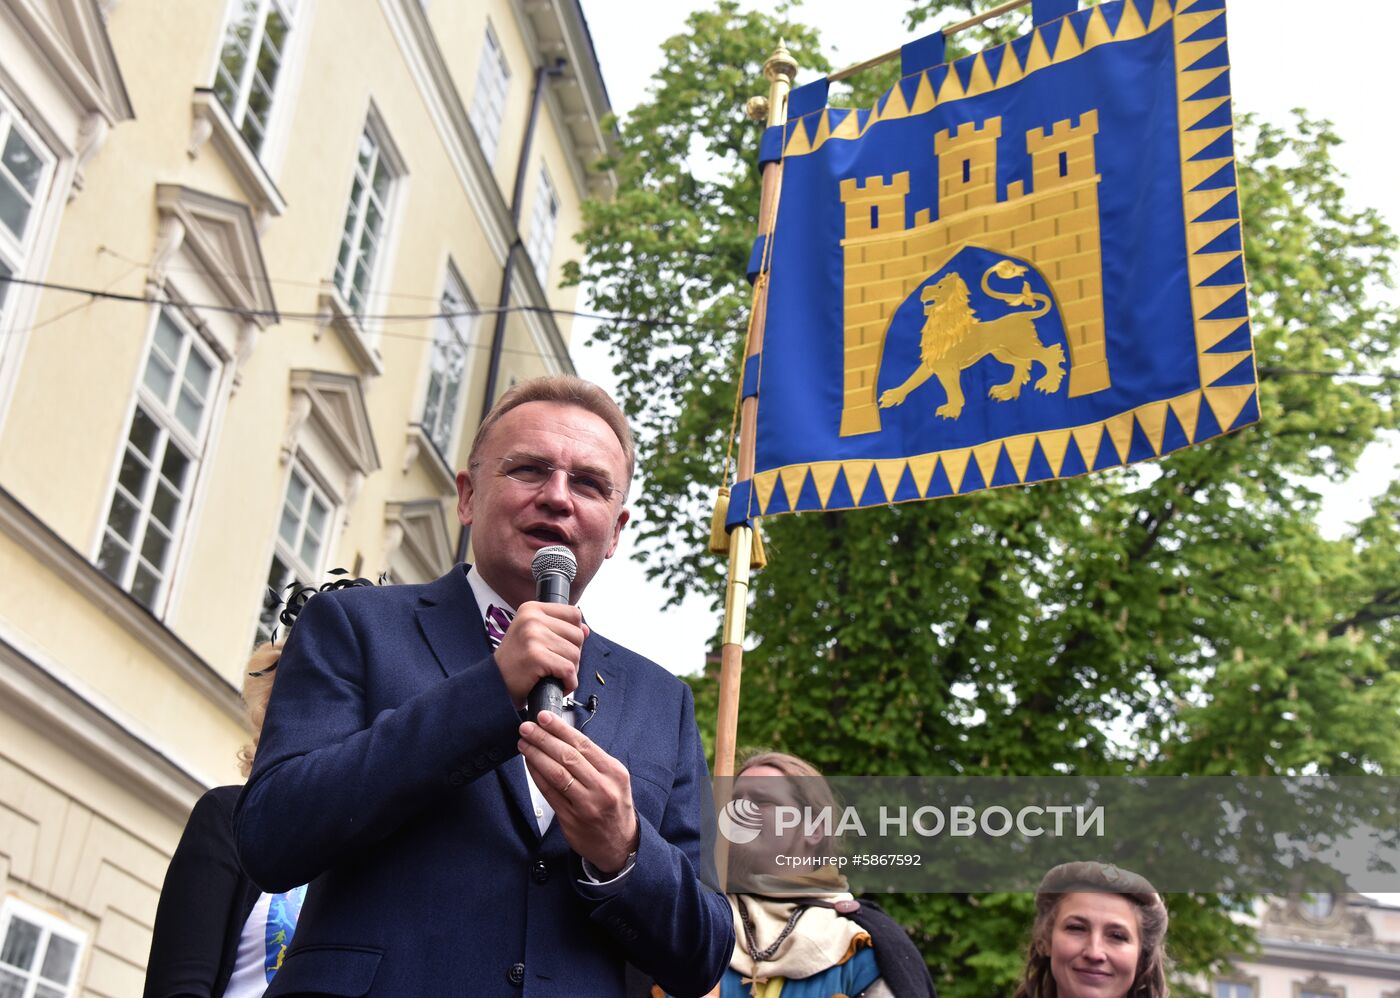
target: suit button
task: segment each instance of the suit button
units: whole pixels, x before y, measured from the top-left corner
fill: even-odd
[[[532,878],[536,883],[543,884],[547,882],[550,876],[548,866],[543,860],[536,860],[532,867]]]
[[[476,770],[484,772],[490,767],[490,761],[485,754],[480,754],[472,760],[473,766]]]
[[[492,748],[487,753],[490,761],[493,763],[500,763],[504,758],[504,754],[500,749]]]
[[[510,967],[507,973],[508,980],[511,984],[519,986],[523,984],[525,973],[525,967],[523,963],[517,962]]]
[[[455,787],[461,787],[465,782],[465,775],[460,771],[454,771],[449,774],[448,780],[451,785]]]

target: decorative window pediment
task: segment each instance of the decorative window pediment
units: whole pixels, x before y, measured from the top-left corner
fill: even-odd
[[[170,260],[180,248],[187,248],[229,305],[247,312],[247,318],[264,328],[279,321],[276,305],[251,211],[246,204],[178,185],[158,185],[156,191],[157,205],[162,221],[158,250],[151,268],[151,282],[158,289],[163,288]]]
[[[20,24],[62,79],[82,111],[100,114],[109,125],[134,118],[134,114],[101,11],[95,0],[39,0],[39,2],[7,4],[7,10]]]
[[[282,450],[283,462],[291,459],[301,440],[303,429],[310,423],[330,446],[347,475],[357,474],[362,478],[379,469],[380,462],[359,378],[347,375],[300,369],[291,372],[291,388],[293,393],[292,420]]]
[[[387,503],[386,508],[386,539],[384,564],[394,569],[395,576],[406,581],[426,582],[437,578],[451,566],[454,560],[452,539],[445,524],[442,501],[435,499],[425,499],[416,501]]]

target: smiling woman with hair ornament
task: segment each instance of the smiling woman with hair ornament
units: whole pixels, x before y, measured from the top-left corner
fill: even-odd
[[[1036,912],[1024,975],[1014,998],[1167,998],[1165,938],[1169,914],[1159,894],[1142,876],[1097,862],[1079,862],[1060,865],[1047,872],[1035,895]]]

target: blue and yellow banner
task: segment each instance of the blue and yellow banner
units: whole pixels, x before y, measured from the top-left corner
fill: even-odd
[[[744,393],[757,396],[754,476],[737,484],[729,521],[796,510],[841,509],[934,498],[1079,474],[1161,456],[1258,420],[1234,154],[1224,0],[1120,0],[1077,11],[1075,0],[1036,0],[1031,34],[947,65],[941,33],[904,48],[901,81],[868,110],[828,107],[825,80],[792,91],[787,125],[767,131],[763,157],[782,161],[781,194],[770,246],[755,246],[753,271],[767,267],[769,285],[763,347],[746,369]]]

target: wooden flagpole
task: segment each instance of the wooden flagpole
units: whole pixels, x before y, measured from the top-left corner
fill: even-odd
[[[714,770],[715,778],[733,777],[744,636],[754,539],[751,526],[739,525],[729,532],[729,566],[722,637],[721,666]],[[768,126],[783,126],[786,121],[787,97],[799,67],[781,40],[763,66],[763,73],[771,83],[765,109],[761,98],[752,99],[747,106],[748,113],[756,118],[765,112]],[[754,444],[757,398],[749,397],[742,400],[736,482],[751,478],[755,463]],[[768,236],[775,217],[774,209],[781,182],[781,160],[764,166],[758,228],[759,236]],[[756,357],[762,348],[767,299],[767,274],[760,273],[753,290],[749,341],[745,359]]]

